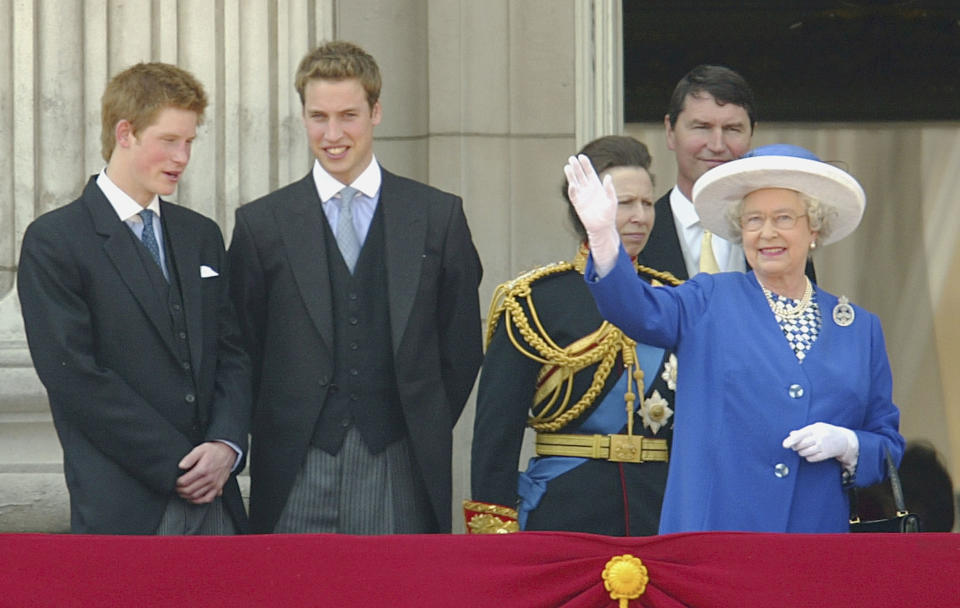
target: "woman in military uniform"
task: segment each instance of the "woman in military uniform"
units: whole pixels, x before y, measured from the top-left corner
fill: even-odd
[[[585,232],[569,202],[566,182],[561,189],[582,244],[573,261],[537,268],[497,287],[488,317],[486,356],[480,376],[472,453],[472,501],[464,501],[468,532],[500,532],[516,530],[565,530],[611,535],[649,535],[657,532],[668,467],[677,358],[662,349],[635,343],[602,319],[582,277],[587,252]],[[619,197],[617,224],[622,244],[634,260],[645,245],[654,223],[654,202],[649,153],[645,145],[631,137],[609,136],[589,142],[580,153],[589,157],[601,175],[611,175]],[[523,472],[517,472],[525,426],[536,433],[536,454]],[[677,285],[674,276],[637,265],[638,275],[654,284]]]

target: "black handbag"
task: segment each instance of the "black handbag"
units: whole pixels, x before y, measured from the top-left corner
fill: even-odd
[[[891,518],[865,521],[861,521],[859,514],[856,488],[849,488],[850,506],[849,531],[855,533],[911,533],[920,531],[920,520],[918,514],[910,513],[906,508],[899,476],[889,451],[885,447],[885,459],[896,508],[896,516]]]

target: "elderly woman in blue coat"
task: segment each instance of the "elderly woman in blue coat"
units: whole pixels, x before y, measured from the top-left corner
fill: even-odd
[[[742,241],[751,273],[699,274],[678,288],[654,288],[639,279],[620,243],[614,221],[618,199],[610,179],[601,183],[587,157],[571,157],[565,168],[571,199],[588,234],[592,257],[584,274],[602,315],[636,340],[674,350],[678,358],[674,443],[660,526],[660,533],[715,530],[830,533],[848,531],[847,486],[866,486],[883,479],[886,450],[898,463],[905,443],[898,431],[900,413],[892,400],[892,379],[880,322],[872,313],[812,285],[803,272],[811,249],[838,241],[856,229],[865,208],[865,193],[855,178],[797,146],[766,146],[707,172],[694,186],[693,201],[704,227],[727,239]]]

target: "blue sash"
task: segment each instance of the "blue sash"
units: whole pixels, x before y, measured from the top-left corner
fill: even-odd
[[[536,509],[546,491],[548,482],[586,462],[586,458],[562,456],[532,457],[525,471],[520,472],[518,478],[518,495],[520,499],[518,510],[518,522],[520,530],[525,530],[529,512]],[[625,426],[625,404],[623,396],[627,388],[628,373],[624,372],[606,396],[577,430],[577,434],[614,434]],[[636,348],[639,366],[644,373],[645,385],[650,386],[660,369],[664,354],[664,349],[638,343]]]

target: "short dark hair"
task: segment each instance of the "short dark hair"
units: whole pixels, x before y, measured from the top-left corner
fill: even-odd
[[[615,167],[639,167],[649,172],[652,160],[648,149],[645,144],[630,136],[604,136],[587,143],[577,154],[587,156],[598,174]],[[582,239],[587,239],[586,232],[569,198],[568,190],[569,186],[568,181],[564,179],[562,190],[562,195],[567,204],[567,208],[570,220],[578,236]]]
[[[697,97],[702,93],[706,93],[713,97],[718,104],[723,105],[730,103],[743,108],[749,116],[751,132],[757,121],[755,97],[750,86],[740,74],[728,67],[703,64],[692,69],[676,85],[670,100],[667,112],[671,127],[675,127],[679,115],[684,109],[687,96]]]

